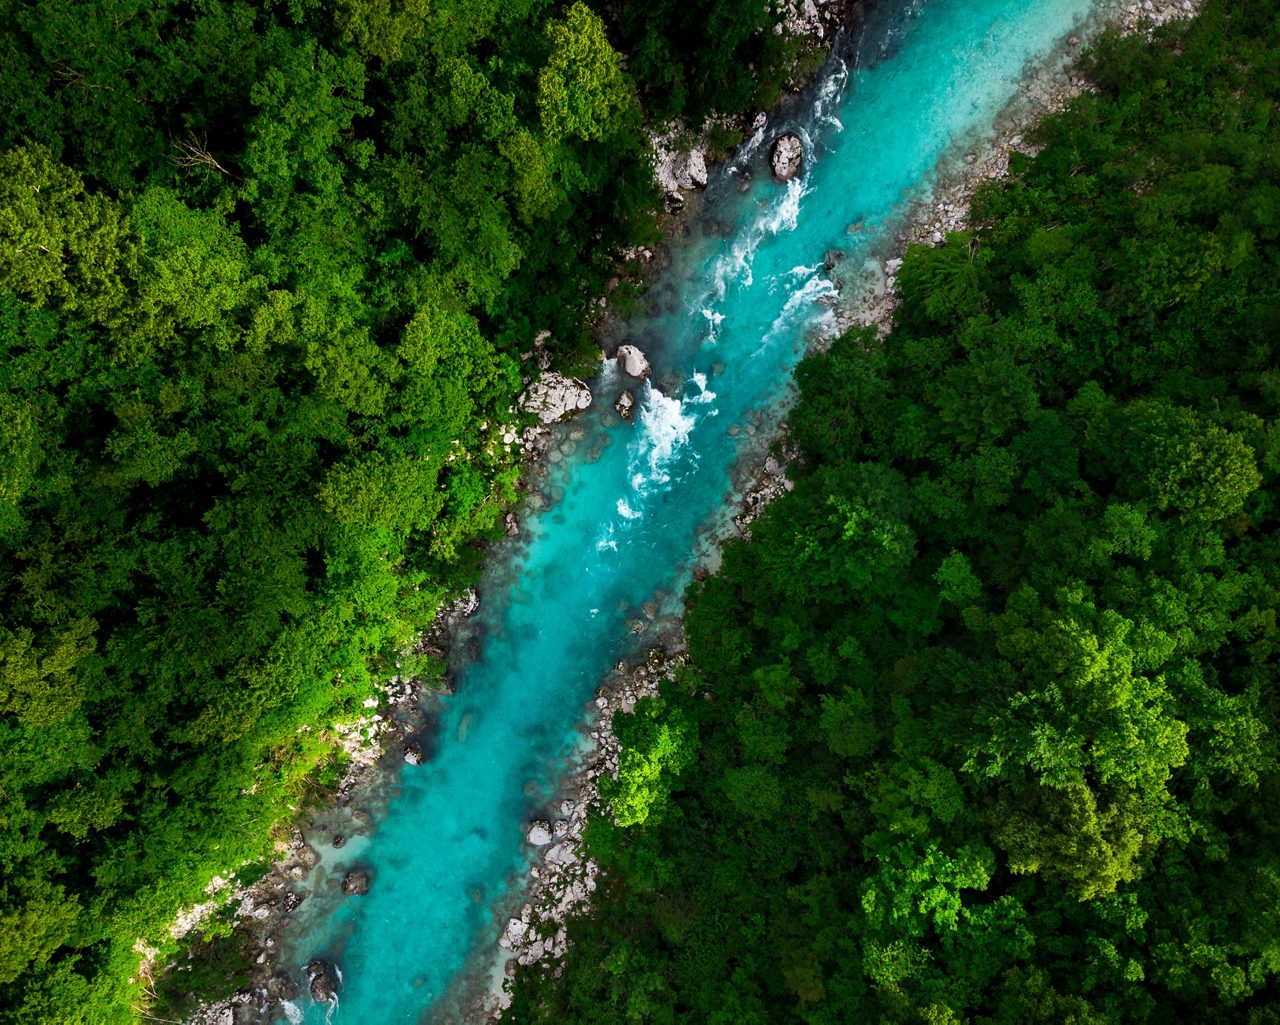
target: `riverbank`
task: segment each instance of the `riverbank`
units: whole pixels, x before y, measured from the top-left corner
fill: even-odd
[[[987,138],[959,148],[938,170],[937,182],[926,196],[916,201],[904,219],[904,225],[881,256],[876,268],[834,268],[833,279],[846,300],[838,309],[841,329],[875,327],[881,336],[888,332],[898,301],[896,275],[908,245],[940,245],[949,233],[968,230],[970,202],[981,185],[1008,177],[1010,155],[1015,152],[1034,157],[1040,148],[1028,138],[1035,124],[1045,116],[1061,110],[1090,86],[1074,69],[1074,57],[1081,52],[1086,35],[1114,25],[1124,34],[1148,33],[1167,22],[1196,16],[1200,0],[1161,3],[1145,0],[1141,3],[1113,4],[1100,9],[1088,30],[1067,37],[1059,51],[1028,77],[1016,97],[1002,113]],[[850,233],[860,230],[860,225],[850,225]]]
[[[939,169],[935,185],[902,216],[903,226],[883,247],[874,270],[845,267],[838,255],[828,254],[827,270],[840,295],[835,321],[839,332],[855,326],[874,326],[883,333],[889,329],[898,300],[895,275],[908,244],[939,245],[949,232],[966,230],[971,197],[984,182],[1007,177],[1010,151],[1036,152],[1024,137],[1040,118],[1065,106],[1088,86],[1073,70],[1073,61],[1088,36],[1113,24],[1125,32],[1148,31],[1163,21],[1192,16],[1196,9],[1189,3],[1114,6],[1097,12],[1095,19],[1074,35],[1062,38],[1059,48],[1028,74],[1016,98],[1006,107],[989,133],[954,151]],[[509,978],[518,967],[556,960],[564,951],[566,918],[581,911],[595,887],[596,867],[574,855],[572,862],[559,855],[534,864],[530,901],[508,923],[499,943],[512,954],[505,973]],[[770,424],[778,452],[741,465],[734,474],[738,501],[712,532],[717,543],[732,534],[725,525],[748,537],[751,522],[772,500],[791,488],[785,469],[792,455],[785,438],[785,423]],[[602,728],[593,723],[592,737],[600,736],[600,753],[587,772],[569,774],[565,789],[576,820],[584,803],[601,815],[598,786],[601,767],[616,778],[617,745],[611,729],[612,706]],[[492,995],[491,1020],[500,1019],[505,997]],[[589,866],[590,886],[582,893],[583,865]]]
[[[295,999],[306,984],[278,966],[279,933],[302,906],[297,884],[319,866],[327,872],[335,859],[329,850],[369,835],[380,816],[379,804],[389,799],[397,784],[393,781],[406,757],[430,759],[432,712],[419,713],[419,707],[431,694],[415,680],[393,679],[379,689],[379,698],[366,701],[366,712],[355,721],[334,727],[335,741],[347,761],[346,771],[322,809],[282,836],[276,847],[280,858],[263,878],[246,888],[232,881],[211,895],[208,903],[181,915],[171,935],[195,934],[203,924],[230,909],[237,939],[244,943],[253,976],[249,984],[229,999],[204,1007],[191,1021],[225,1024],[260,1021],[289,1010],[285,1002]],[[498,428],[495,442],[521,449],[527,498],[548,501],[555,497],[534,494],[537,480],[552,462],[551,442],[564,440],[544,422],[525,428]],[[536,346],[526,373],[529,387],[556,381],[541,348]],[[473,593],[451,615],[456,618],[475,611],[477,600]],[[521,527],[514,513],[506,514],[507,533],[517,536]],[[440,654],[447,647],[442,637],[423,642]],[[819,5],[827,12],[842,8],[844,4],[832,2]],[[146,961],[142,970],[150,982],[154,962]],[[571,406],[579,408],[575,388],[569,387]],[[177,960],[172,970],[180,972],[189,966]],[[429,750],[413,754],[415,741]],[[572,443],[573,426],[564,430]]]
[[[576,692],[577,696],[574,699],[575,703],[581,701],[581,697],[582,693],[585,693],[582,691],[578,691]],[[375,891],[375,897],[379,888],[379,884],[375,881],[374,887]],[[552,825],[549,819],[548,820],[548,825]],[[717,490],[717,494],[723,493],[718,491]],[[713,373],[718,373],[721,371],[716,371]],[[749,422],[747,426],[752,426]],[[567,717],[564,721],[568,721]],[[819,252],[821,248],[822,247],[819,247]],[[356,977],[360,977],[358,974]],[[558,846],[556,845],[551,845],[554,846]],[[1003,93],[1000,95],[1004,95]],[[743,369],[745,370],[745,366]],[[462,728],[460,725],[460,729]],[[333,881],[332,879],[329,881]],[[370,978],[373,976],[369,976]],[[628,615],[630,614],[629,612]]]

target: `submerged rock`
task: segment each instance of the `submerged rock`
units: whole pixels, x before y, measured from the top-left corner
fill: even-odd
[[[644,379],[649,376],[651,368],[646,356],[638,347],[630,344],[624,344],[618,348],[616,355],[617,364],[624,374],[637,379]]]
[[[312,997],[317,1003],[337,1003],[338,980],[336,969],[331,963],[319,958],[313,958],[306,966],[306,972],[309,984],[309,990]]]
[[[358,896],[368,894],[370,887],[371,879],[369,871],[361,869],[354,869],[346,873],[342,881],[342,892],[344,896]]]
[[[790,132],[777,138],[773,144],[771,155],[771,168],[774,178],[781,182],[789,181],[800,173],[803,161],[803,144],[799,137]]]
[[[623,420],[631,421],[635,404],[634,394],[629,388],[622,392],[614,403],[614,407]]]
[[[331,842],[334,849],[339,849],[345,845],[346,839],[342,833],[335,833],[333,836]]]
[[[592,400],[591,392],[585,383],[575,378],[571,378],[553,370],[545,373],[520,396],[519,402],[522,409],[537,416],[544,423],[553,423],[574,412],[588,408]]]

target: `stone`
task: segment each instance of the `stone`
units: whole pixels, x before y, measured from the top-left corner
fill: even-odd
[[[331,842],[334,849],[339,849],[345,845],[346,839],[344,835],[340,833],[335,833],[333,836]]]
[[[366,895],[369,891],[371,879],[369,872],[362,869],[354,869],[347,872],[342,881],[341,888],[344,896],[359,896]]]
[[[421,742],[415,739],[406,744],[403,755],[404,762],[409,765],[414,766],[419,766],[423,764],[424,758],[424,753],[422,747]]]
[[[554,423],[570,414],[588,408],[592,401],[591,391],[584,382],[553,371],[544,372],[520,397],[519,402],[522,409],[537,416],[542,423]]]
[[[544,846],[553,840],[550,824],[544,820],[539,820],[532,823],[527,834],[527,839],[530,844],[534,846]]]
[[[571,844],[566,841],[560,843],[548,850],[545,860],[550,864],[564,866],[576,863],[578,858]]]
[[[499,945],[508,950],[513,950],[520,946],[528,930],[527,923],[517,918],[511,918],[499,940]]]
[[[623,420],[629,421],[632,419],[635,400],[633,392],[629,389],[624,389],[615,401],[614,408]]]
[[[338,980],[334,966],[320,958],[315,958],[308,962],[305,969],[308,978],[310,994],[317,1003],[337,1003]]]
[[[618,348],[615,358],[619,368],[625,374],[634,378],[643,380],[649,376],[651,368],[646,356],[638,347],[630,344],[624,344]]]
[[[803,144],[799,137],[788,132],[778,137],[773,144],[771,151],[771,170],[776,181],[785,182],[794,178],[801,172],[803,161]]]
[[[475,588],[468,588],[466,592],[454,602],[449,611],[449,615],[456,618],[467,618],[473,615],[478,609],[480,605],[480,598]]]
[[[698,148],[694,148],[688,155],[686,166],[686,172],[693,187],[697,189],[706,189],[708,182],[708,173],[704,152]]]

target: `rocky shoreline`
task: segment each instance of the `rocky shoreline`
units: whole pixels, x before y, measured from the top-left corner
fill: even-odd
[[[904,226],[884,253],[877,270],[862,268],[853,279],[839,273],[845,268],[827,268],[839,291],[860,296],[853,305],[841,305],[837,311],[841,331],[856,327],[875,327],[881,336],[888,332],[898,301],[896,276],[908,245],[941,245],[949,233],[968,230],[970,202],[981,184],[1009,177],[1009,157],[1014,151],[1034,157],[1040,148],[1025,137],[1042,117],[1063,110],[1069,102],[1088,89],[1088,83],[1074,72],[1074,57],[1082,49],[1081,37],[1072,35],[1058,55],[1049,59],[1041,71],[1027,78],[1017,96],[998,117],[992,135],[943,168],[929,195],[914,205],[903,219]],[[1166,22],[1195,17],[1201,0],[1145,1],[1111,6],[1096,13],[1093,28],[1116,26],[1125,34],[1148,33]],[[850,234],[861,229],[861,225],[850,225]]]
[[[530,823],[528,841],[536,846],[549,845],[531,870],[530,897],[517,916],[509,920],[498,943],[512,955],[504,973],[510,978],[517,967],[560,958],[566,946],[565,924],[569,915],[583,911],[596,885],[598,867],[574,848],[591,808],[600,809],[598,781],[603,771],[617,776],[618,745],[612,731],[612,716],[617,710],[630,711],[638,697],[656,694],[661,680],[673,676],[675,667],[687,661],[685,655],[668,656],[655,649],[648,664],[628,673],[621,664],[615,674],[624,684],[601,688],[596,701],[602,712],[590,734],[598,743],[595,756],[567,780],[561,821]],[[1000,117],[994,139],[964,156],[957,168],[941,175],[929,197],[910,211],[884,262],[880,285],[859,308],[841,310],[841,328],[866,324],[887,333],[898,301],[894,278],[907,244],[940,245],[948,232],[967,229],[969,203],[977,188],[986,181],[1007,177],[1009,151],[1036,152],[1023,141],[1023,133],[1044,114],[1060,110],[1088,85],[1072,72],[1072,57],[1080,46],[1080,38],[1072,36],[1061,53],[1046,63],[1046,71],[1028,78],[1021,95]],[[784,424],[778,425],[773,454],[741,472],[736,483],[743,497],[731,522],[742,536],[750,537],[750,524],[773,500],[793,487],[785,471],[798,454],[787,443]],[[1148,2],[1099,13],[1103,24],[1118,24],[1123,32],[1148,31],[1164,21],[1193,16],[1197,8],[1190,0],[1161,4]],[[498,1021],[509,997],[497,992],[486,1007],[490,1021]],[[836,279],[839,260],[828,261],[828,271]]]

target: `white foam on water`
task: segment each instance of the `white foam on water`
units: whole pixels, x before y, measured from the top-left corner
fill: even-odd
[[[715,400],[716,394],[708,389],[707,384],[708,380],[706,374],[696,371],[692,374],[692,382],[698,390],[697,394],[686,397],[685,401],[691,404],[706,404]]]
[[[304,1020],[304,1015],[302,1010],[295,1004],[290,1001],[286,1000],[281,1003],[282,1009],[288,1021],[293,1025],[300,1025]]]
[[[712,297],[714,303],[724,299],[729,284],[737,282],[748,288],[754,283],[752,266],[757,249],[763,241],[784,231],[794,231],[798,223],[802,199],[810,192],[806,177],[796,177],[787,182],[778,200],[767,208],[757,220],[743,228],[741,236],[727,252],[719,256],[712,266],[709,276],[713,284],[706,296]],[[812,151],[805,136],[806,153]]]
[[[639,511],[633,510],[625,498],[622,498],[617,501],[616,506],[618,513],[626,519],[631,520],[640,519],[644,513]],[[612,544],[616,550],[616,542]]]
[[[332,1021],[338,1010],[339,1004],[339,1000],[336,994],[335,994],[326,1012],[325,1019],[325,1025],[332,1025]],[[339,981],[341,981],[341,977],[339,974]]]
[[[632,487],[643,496],[653,484],[667,484],[670,479],[669,468],[686,444],[697,420],[685,411],[681,400],[667,396],[647,381],[638,417],[639,432],[630,452],[630,463]]]
[[[719,329],[725,318],[724,314],[711,308],[710,306],[702,306],[699,311],[707,321],[709,326],[709,340],[713,342],[718,340]]]
[[[822,82],[813,106],[813,120],[818,123],[830,125],[838,131],[843,131],[843,125],[833,112],[839,107],[849,80],[849,67],[842,61],[837,61],[837,66],[827,78]]]
[[[818,305],[817,301],[824,297],[834,297],[839,294],[835,286],[825,275],[815,273],[803,285],[792,292],[779,315],[775,318],[757,350],[753,354],[753,358],[762,355],[766,349],[783,335],[792,336],[801,328],[822,322],[833,332],[836,327],[836,318],[832,308]]]

